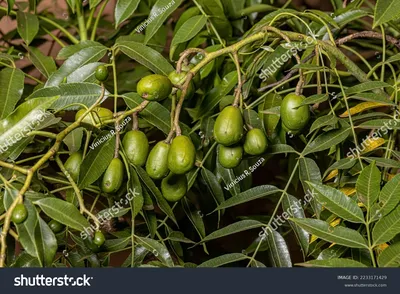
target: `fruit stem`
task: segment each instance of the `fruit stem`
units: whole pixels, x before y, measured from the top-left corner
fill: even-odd
[[[182,65],[185,60],[187,60],[187,57],[194,53],[200,53],[204,55],[205,58],[207,56],[207,52],[203,49],[199,48],[189,48],[180,54],[180,57],[177,63],[176,70],[177,73],[181,73],[181,71]]]
[[[236,50],[233,54],[234,62],[237,70],[238,80],[238,85],[236,89],[235,90],[235,97],[234,101],[232,105],[236,107],[238,107],[240,101],[240,105],[242,106],[243,104],[242,87],[244,83],[244,78],[242,81],[242,78],[240,64],[237,51]]]

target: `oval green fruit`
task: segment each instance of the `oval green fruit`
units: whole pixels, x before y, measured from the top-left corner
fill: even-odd
[[[106,193],[114,193],[118,191],[122,184],[124,175],[124,165],[122,161],[118,158],[113,158],[109,166],[107,168],[103,176],[101,187],[102,191]]]
[[[241,162],[243,154],[243,147],[239,145],[228,147],[223,145],[219,145],[218,156],[218,160],[221,165],[222,166],[229,169],[237,167]]]
[[[101,65],[97,67],[95,74],[96,79],[101,82],[106,81],[109,75],[109,73],[107,67],[103,65]]]
[[[149,150],[149,143],[146,135],[142,132],[138,130],[133,130],[126,133],[122,141],[122,144],[125,152],[128,159],[133,165],[142,166],[146,163],[147,158]]]
[[[230,146],[237,143],[242,139],[243,135],[243,117],[238,107],[232,106],[228,106],[223,109],[217,118],[214,127],[214,138],[218,143],[226,146]]]
[[[182,86],[185,82],[187,76],[187,72],[182,70],[179,74],[175,71],[171,72],[168,77],[174,86],[175,85],[180,85]],[[194,85],[192,80],[189,84],[185,99],[189,99],[194,96],[195,90]],[[178,89],[177,93],[178,100],[181,95],[183,91],[179,90]]]
[[[93,243],[98,246],[102,246],[103,245],[105,241],[105,237],[103,233],[100,231],[96,231],[93,239]]]
[[[162,75],[155,74],[149,75],[143,78],[138,82],[137,87],[137,93],[144,99],[151,101],[158,101],[162,100],[166,98],[171,94],[172,90],[172,84],[168,77]]]
[[[168,156],[168,167],[171,172],[178,175],[187,173],[189,171],[194,167],[196,155],[196,150],[194,145],[189,137],[181,135],[173,139]]]
[[[265,152],[268,146],[268,144],[266,136],[262,130],[260,129],[254,128],[249,131],[246,135],[244,146],[244,150],[247,154],[252,155],[260,155]]]
[[[307,105],[300,106],[303,101],[306,98],[302,95],[297,95],[293,93],[286,95],[282,102],[280,109],[282,123],[285,128],[293,133],[298,132],[304,128],[307,124],[310,117],[310,113],[309,106]]]
[[[93,125],[92,116],[95,123],[96,124],[98,124],[111,119],[113,118],[113,112],[106,108],[100,107],[95,107],[94,109],[83,118],[82,123],[90,124]],[[81,109],[76,113],[75,120],[77,121],[86,111],[86,109]]]
[[[171,173],[161,181],[161,192],[165,199],[171,202],[175,202],[180,200],[180,199],[184,197],[187,191],[188,185],[187,179],[185,175],[178,175]]]
[[[146,164],[146,171],[151,178],[156,179],[160,179],[166,176],[169,170],[168,167],[168,156],[170,149],[170,144],[165,143],[164,141],[159,141],[150,152]]]
[[[28,212],[24,204],[17,204],[14,209],[11,217],[12,221],[16,224],[20,224],[24,222],[27,218],[28,216]]]
[[[63,230],[65,226],[57,221],[55,220],[51,220],[48,224],[50,228],[53,232],[57,234],[58,233],[59,233]]]
[[[81,151],[77,151],[72,153],[65,163],[64,167],[68,172],[73,180],[76,182],[79,176],[80,168],[83,158],[83,154]]]
[[[232,95],[227,95],[229,96],[224,96],[220,101],[219,106],[219,110],[221,111],[228,106],[232,105],[235,99],[236,98]]]

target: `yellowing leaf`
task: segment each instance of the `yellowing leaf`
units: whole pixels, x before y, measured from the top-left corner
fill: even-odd
[[[332,179],[338,175],[338,170],[336,170],[338,169],[334,170],[328,175],[327,176],[324,180],[324,182],[326,182]]]
[[[354,115],[364,111],[380,107],[384,106],[388,106],[386,104],[375,102],[363,102],[349,109],[351,115]],[[339,116],[341,117],[349,117],[349,111],[345,111],[344,113]]]
[[[380,253],[388,247],[390,246],[386,243],[384,243],[379,245],[375,248],[378,254]]]
[[[344,187],[339,190],[345,194],[345,195],[349,196],[355,193],[356,191],[357,190],[353,187]]]
[[[336,219],[330,222],[330,226],[333,227],[335,227],[339,225],[342,220],[339,218]],[[310,244],[316,241],[319,238],[315,235],[311,235],[310,242],[309,242]],[[329,246],[330,247],[332,246],[336,243],[334,243]]]
[[[367,145],[365,149],[362,153],[363,154],[367,153],[374,150],[379,147],[386,143],[385,139],[381,138],[377,138],[376,140],[374,139],[369,140]]]

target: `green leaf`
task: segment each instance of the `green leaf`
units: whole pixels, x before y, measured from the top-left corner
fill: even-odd
[[[268,233],[266,238],[270,249],[269,252],[274,267],[292,267],[292,264],[288,247],[284,239],[277,231],[273,230],[269,233]]]
[[[144,169],[138,166],[134,166],[135,169],[138,175],[142,180],[143,182],[153,195],[155,197],[158,204],[161,210],[176,224],[177,224],[177,222],[172,209],[166,199],[164,198],[159,190],[152,180],[145,171]]]
[[[364,237],[361,234],[354,230],[339,226],[335,227],[332,227],[327,223],[325,221],[313,219],[289,219],[291,220],[310,233],[315,235],[319,238],[329,242],[334,243],[352,248],[369,248]]]
[[[24,74],[20,69],[14,68],[5,68],[0,71],[0,119],[7,117],[14,109],[14,108],[21,97],[24,87],[24,78],[25,78]]]
[[[323,260],[313,260],[302,263],[298,263],[295,265],[306,267],[330,268],[361,268],[368,267],[362,263],[350,259],[344,258],[331,258],[333,259]]]
[[[331,126],[336,125],[339,119],[336,116],[332,115],[326,115],[321,117],[320,117],[314,121],[310,129],[309,134],[318,129],[327,126]]]
[[[149,47],[137,42],[129,41],[117,40],[116,44],[121,51],[129,57],[135,60],[148,68],[152,71],[157,74],[161,74],[166,76],[174,70],[171,64],[157,51]]]
[[[124,21],[130,17],[134,13],[138,6],[140,2],[140,0],[118,0],[116,5],[115,8],[115,26],[116,28]]]
[[[232,169],[227,169],[221,166],[217,159],[216,167],[218,175],[220,176],[225,184],[226,189],[224,190],[229,190],[230,194],[234,196],[240,193],[240,187],[239,183],[236,183],[236,177]]]
[[[207,17],[203,15],[199,15],[191,18],[185,22],[173,37],[171,46],[174,46],[178,44],[183,43],[188,41],[198,34],[203,28],[207,21]]]
[[[209,190],[213,196],[217,204],[220,204],[225,200],[223,191],[220,184],[219,183],[217,177],[210,171],[205,168],[201,169],[201,174]]]
[[[82,50],[82,49],[94,47],[99,47],[104,46],[100,43],[95,41],[86,40],[74,45],[70,45],[62,48],[58,53],[57,58],[59,60],[64,60],[68,58]]]
[[[357,128],[366,129],[379,129],[374,132],[380,136],[378,137],[383,137],[383,135],[386,135],[389,131],[387,130],[394,130],[392,129],[399,130],[400,126],[396,120],[390,119],[375,119],[377,120],[373,120],[365,122],[357,126]]]
[[[322,179],[320,171],[318,166],[314,160],[302,156],[299,160],[299,178],[303,187],[303,189],[309,196],[313,196],[312,189],[308,183],[308,182],[315,183],[321,183]],[[311,205],[318,218],[323,207],[314,199],[310,199]]]
[[[303,101],[300,106],[303,105],[308,105],[325,102],[326,101],[329,99],[329,95],[327,94],[317,94],[309,97],[304,100]]]
[[[330,131],[322,134],[309,144],[306,147],[303,151],[303,156],[307,155],[311,153],[319,152],[330,148],[333,146],[337,145],[344,141],[349,135],[352,129],[345,127],[342,128],[338,130],[336,130]]]
[[[22,12],[23,11],[18,10],[17,13],[17,28],[18,32],[21,37],[25,42],[28,45],[34,39],[37,34],[39,30],[39,22],[37,16],[34,14]]]
[[[308,183],[311,187],[312,191],[316,193],[315,197],[321,204],[323,206],[336,215],[345,220],[355,223],[364,223],[364,216],[362,211],[355,201],[340,191],[332,187],[325,185],[314,183]]]
[[[379,267],[399,267],[400,265],[400,242],[399,242],[392,245],[391,245],[381,252],[378,257],[378,261]]]
[[[78,180],[78,186],[82,189],[88,186],[100,178],[100,177],[107,168],[112,160],[114,155],[115,141],[115,136],[108,131],[104,129],[98,136],[91,146],[93,148],[87,155],[84,159],[82,163],[80,168],[80,172]],[[105,142],[100,143],[100,139],[104,141],[104,138],[106,138]]]
[[[400,174],[398,174],[390,181],[385,185],[379,195],[379,207],[380,205],[379,211],[383,216],[387,215],[390,212],[399,204],[400,200]]]
[[[79,210],[72,204],[62,200],[56,198],[46,197],[33,203],[37,205],[43,210],[43,212],[51,218],[67,226],[79,231],[83,231],[91,225],[89,223],[84,216],[80,214]]]
[[[271,147],[269,151],[268,149],[268,153],[270,154],[274,154],[291,153],[296,153],[296,150],[292,147],[288,145],[282,144],[277,144],[272,146]]]
[[[173,0],[175,1],[167,0],[158,0],[154,5],[151,10],[149,15],[151,16],[147,20],[148,24],[146,30],[146,34],[144,44],[147,44],[151,38],[155,35],[164,22],[169,16],[169,15],[179,7],[183,0]]]
[[[91,83],[96,83],[97,81],[95,75],[97,67],[101,65],[105,65],[105,63],[101,62],[94,62],[85,65],[79,68],[69,75],[67,77],[67,83],[80,83],[84,82]]]
[[[287,213],[292,217],[299,219],[301,218],[305,218],[305,213],[301,205],[301,201],[293,196],[286,193],[283,199],[282,204],[283,210]],[[293,222],[289,220],[289,223],[291,226],[302,249],[303,255],[304,257],[307,256],[309,247],[309,234],[303,229]]]
[[[230,198],[221,203],[215,210],[219,210],[227,208],[234,206],[251,201],[270,195],[274,194],[281,191],[281,190],[274,186],[270,185],[264,185],[262,186],[255,187],[251,189],[250,189]],[[224,189],[228,190],[225,186]]]
[[[70,153],[72,153],[77,151],[80,149],[82,142],[83,134],[83,130],[85,130],[81,127],[79,127],[75,129],[66,136],[63,141],[67,146]]]
[[[107,52],[108,48],[96,42],[88,42],[84,44],[84,48],[70,55],[68,55],[81,47],[77,47],[71,46],[70,50],[62,52],[60,52],[61,56],[69,56],[62,66],[50,76],[48,80],[45,85],[45,87],[58,86],[62,83],[65,78],[81,67],[87,64],[100,60]]]
[[[174,267],[174,264],[171,256],[168,250],[165,246],[158,242],[152,239],[144,237],[138,237],[138,235],[135,239],[137,242],[149,251],[158,259],[165,265],[169,267]]]
[[[59,99],[52,104],[50,108],[53,109],[58,110],[62,108],[68,110],[76,110],[82,107],[78,105],[66,106],[75,103],[79,103],[87,106],[88,107],[92,106],[99,98],[101,94],[102,90],[101,86],[96,84],[88,83],[72,83],[68,84],[61,84],[57,87],[48,87],[40,89],[36,91],[29,96],[29,99],[34,98],[59,96]],[[106,99],[109,93],[106,91],[104,99]]]
[[[38,237],[40,246],[42,247],[41,249],[43,253],[44,265],[47,267],[51,267],[58,248],[57,240],[53,232],[45,221],[42,220],[39,215],[37,216],[38,220],[38,224],[35,232]]]
[[[400,205],[396,209],[386,216],[380,219],[376,224],[373,229],[372,234],[374,245],[378,245],[389,241],[393,239],[400,231]]]
[[[132,212],[132,214],[131,218],[134,219],[139,213],[142,209],[144,204],[144,200],[142,188],[139,177],[137,173],[134,168],[130,167],[129,166],[130,176],[130,180],[128,184],[128,190],[132,199],[130,203]]]
[[[326,174],[331,171],[336,169],[341,170],[351,169],[356,163],[357,162],[353,159],[355,158],[348,157],[340,160],[331,165],[326,171],[325,174]]]
[[[224,11],[224,8],[220,0],[199,0],[198,2],[202,7],[206,14],[210,16],[210,20],[218,32],[220,36],[224,38],[232,36],[232,26],[230,22],[227,18]]]
[[[38,48],[34,47],[28,47],[29,57],[35,67],[48,79],[50,75],[57,70],[57,68],[53,58],[49,56],[44,55]]]
[[[373,27],[375,28],[380,25],[387,23],[393,20],[397,20],[400,16],[400,2],[396,1],[388,0],[377,0],[374,17],[374,22]]]
[[[239,253],[231,253],[229,254],[225,254],[209,260],[200,264],[198,267],[213,268],[222,266],[228,264],[248,259],[250,258],[246,255]]]
[[[358,94],[362,92],[365,92],[377,89],[381,89],[383,88],[390,87],[390,85],[384,82],[378,81],[370,81],[368,82],[364,82],[352,87],[345,90],[346,95],[348,96],[354,94]]]
[[[0,154],[7,152],[8,149],[24,139],[29,132],[35,130],[40,127],[40,125],[46,118],[50,114],[44,111],[59,97],[49,97],[45,99],[40,98],[28,100],[17,107],[7,118],[0,121]]]
[[[363,203],[364,203],[367,208],[371,208],[374,203],[375,203],[379,196],[380,190],[380,184],[381,174],[379,170],[376,166],[374,162],[368,166],[369,167],[364,168],[357,180],[356,187],[358,199]]]
[[[245,123],[253,127],[254,128],[263,129],[263,124],[258,113],[255,111],[251,109],[244,109],[243,112],[243,116]]]
[[[205,237],[201,242],[201,243],[223,237],[240,232],[249,230],[265,226],[264,224],[258,221],[252,220],[243,220],[229,225],[221,229],[217,230],[210,234]]]
[[[128,244],[130,243],[131,239],[130,237],[126,238],[120,238],[116,239],[106,240],[103,245],[105,251],[108,252],[118,252],[127,247]]]

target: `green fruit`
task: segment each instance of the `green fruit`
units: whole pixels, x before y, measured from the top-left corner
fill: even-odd
[[[144,99],[151,101],[158,101],[162,100],[166,98],[171,94],[172,90],[172,85],[170,80],[166,76],[154,74],[145,77],[140,80],[137,85],[137,93]]]
[[[171,72],[168,77],[174,86],[175,85],[179,85],[183,86],[186,80],[187,74],[187,72],[182,70],[179,74],[175,71]],[[194,95],[195,91],[195,90],[193,82],[192,80],[189,84],[189,86],[186,94],[185,99],[189,99]],[[178,89],[177,94],[178,99],[179,99],[183,91],[179,90]]]
[[[95,76],[97,80],[102,82],[107,80],[109,73],[107,67],[103,65],[101,65],[97,67],[95,74]]]
[[[186,136],[179,136],[174,138],[171,145],[170,150],[168,154],[168,167],[171,172],[178,175],[187,173],[189,171],[194,167],[196,155],[196,150],[190,138]]]
[[[230,147],[227,147],[223,145],[219,145],[218,159],[220,164],[225,168],[234,168],[238,166],[241,162],[243,154],[243,147],[239,145],[234,146]]]
[[[171,202],[175,202],[178,201],[185,196],[188,186],[187,179],[185,175],[178,175],[171,173],[161,181],[161,190],[164,197],[166,199]]]
[[[12,213],[12,221],[16,224],[20,224],[24,222],[27,218],[28,216],[28,212],[24,204],[17,204],[14,209]]]
[[[103,245],[105,241],[105,237],[103,233],[100,231],[96,231],[93,239],[93,243],[98,246],[102,246]]]
[[[166,176],[169,170],[168,167],[168,156],[170,149],[170,145],[163,141],[159,141],[150,152],[146,164],[146,171],[151,178],[156,179],[160,179]]]
[[[53,232],[57,234],[58,233],[59,233],[64,229],[64,225],[60,223],[55,220],[51,220],[48,224],[50,228]]]
[[[98,124],[111,119],[113,118],[113,114],[109,109],[100,107],[95,107],[91,112],[92,115],[94,120],[95,124]],[[93,124],[92,119],[90,113],[89,113],[83,118],[82,123],[90,124],[92,125]],[[86,111],[86,109],[81,109],[76,113],[75,120],[78,120]]]
[[[78,178],[80,170],[80,168],[83,158],[83,153],[79,151],[72,153],[66,161],[64,166],[70,175],[72,179],[76,182]]]
[[[149,150],[149,143],[146,135],[142,132],[137,130],[133,130],[126,133],[122,141],[122,144],[128,159],[133,165],[142,166],[146,163],[147,158]]]
[[[221,111],[228,106],[232,105],[235,99],[236,98],[232,95],[227,95],[229,96],[224,96],[220,101],[219,106],[219,110]]]
[[[124,175],[124,165],[122,161],[118,158],[114,158],[106,170],[103,176],[101,187],[102,191],[106,193],[114,193],[118,191],[122,184]]]
[[[254,128],[256,129],[251,129],[247,134],[245,140],[244,146],[244,150],[247,154],[254,155],[260,155],[265,152],[268,146],[267,138],[266,137],[264,133],[261,129],[258,129]]]
[[[284,129],[293,132],[291,133],[296,133],[302,130],[307,124],[310,117],[310,113],[309,106],[307,105],[300,106],[303,101],[306,98],[302,95],[299,96],[293,93],[286,95],[283,100],[280,108],[281,118]]]
[[[242,115],[239,108],[232,106],[228,106],[222,110],[216,120],[214,127],[214,138],[218,143],[226,146],[230,146],[239,142],[243,136],[243,120]]]

